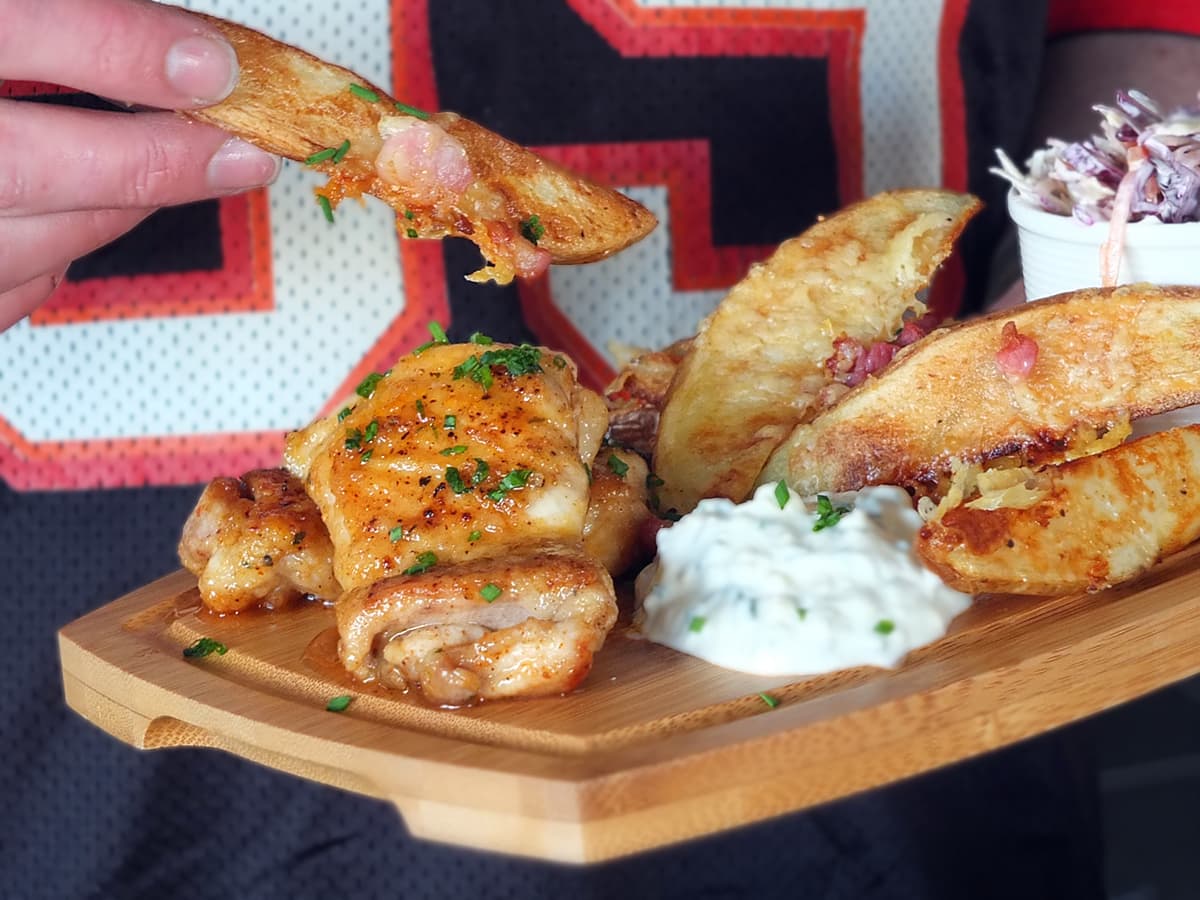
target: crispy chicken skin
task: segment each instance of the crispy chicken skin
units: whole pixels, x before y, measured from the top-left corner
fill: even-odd
[[[588,506],[588,464],[593,458],[606,424],[604,405],[594,393],[578,386],[574,366],[563,357],[538,348],[506,345],[442,344],[400,359],[388,375],[377,380],[368,398],[357,397],[346,415],[334,414],[289,437],[284,459],[318,506],[334,544],[334,571],[346,590],[403,572],[431,552],[441,565],[503,556],[533,542],[579,542]],[[487,355],[537,362],[538,370],[515,375],[502,364],[490,367],[490,386],[461,372]]]
[[[592,479],[587,513],[583,529],[583,546],[585,554],[600,561],[614,577],[622,574],[652,555],[653,546],[639,538],[647,534],[646,528],[656,517],[649,507],[648,466],[642,457],[630,450],[615,448],[603,448],[591,467]]]
[[[185,524],[178,549],[182,564],[198,578],[202,600],[208,608],[221,613],[237,612],[255,605],[280,607],[305,594],[331,600],[342,593],[332,571],[333,547],[315,504],[309,499],[298,479],[281,469],[249,471],[242,479],[218,478],[207,486]]]
[[[1054,595],[1096,590],[1126,581],[1200,537],[1200,425],[1146,436],[1098,454],[1046,469],[1035,476],[1044,494],[1027,508],[974,509],[958,505],[922,528],[915,547],[923,560],[953,588],[972,593],[991,592]]]
[[[396,686],[416,686],[428,701],[447,706],[515,696],[534,697],[571,691],[587,676],[593,657],[618,617],[612,581],[602,564],[584,555],[578,545],[531,547],[513,555],[430,569],[420,574],[388,578],[350,590],[336,605],[342,662],[353,676]]]

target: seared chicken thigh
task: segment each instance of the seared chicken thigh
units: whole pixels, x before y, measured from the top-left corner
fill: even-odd
[[[185,524],[179,546],[180,561],[199,579],[199,589],[205,605],[217,612],[236,612],[254,605],[279,607],[305,594],[331,600],[342,594],[332,569],[333,549],[318,510],[297,478],[280,469],[250,471],[242,479],[218,478],[208,485]]]
[[[367,380],[354,404],[289,437],[285,458],[289,469],[304,480],[307,491],[319,507],[334,544],[334,570],[345,589],[369,584],[432,560],[441,565],[508,555],[536,542],[578,543],[588,508],[589,482],[587,466],[593,459],[608,422],[601,398],[577,385],[574,366],[563,357],[529,346],[440,344],[402,358],[386,376]]]

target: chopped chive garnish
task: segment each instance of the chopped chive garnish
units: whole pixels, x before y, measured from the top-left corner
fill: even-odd
[[[473,543],[479,541],[482,537],[482,533],[477,530],[473,530],[468,536],[468,542]]]
[[[388,373],[370,373],[362,380],[355,390],[356,394],[365,399],[369,399],[373,394],[378,384]]]
[[[502,594],[502,589],[493,583],[487,583],[480,589],[480,593],[485,602],[492,603]]]
[[[768,693],[764,692],[760,692],[758,695],[762,702],[772,709],[778,707],[780,703],[779,699]]]
[[[562,369],[567,367],[568,364],[566,359],[561,354],[557,354],[551,359],[556,368]]]
[[[646,487],[652,490],[662,486],[665,484],[664,480],[653,473],[648,473],[645,480]]]
[[[544,236],[545,228],[540,221],[539,216],[535,214],[528,219],[521,222],[519,226],[520,232],[524,238],[536,246],[540,239]]]
[[[701,632],[705,626],[706,622],[706,618],[702,616],[692,616],[689,622],[689,631],[695,633]]]
[[[318,194],[317,201],[323,212],[325,219],[330,223],[335,222],[332,205],[328,197]]]
[[[397,525],[391,529],[388,534],[390,540],[394,543],[402,539],[404,534],[404,529],[402,525]]]
[[[629,466],[618,456],[611,452],[607,460],[607,465],[610,470],[620,478],[624,478],[628,470]]]
[[[445,430],[454,430],[456,427],[456,415],[446,415],[444,418],[443,426]]]
[[[373,450],[369,449],[363,452],[360,456],[360,464],[364,464],[368,462],[371,458],[373,454]]]
[[[799,620],[805,620],[807,616],[807,609],[801,607],[797,607],[796,610]]]
[[[333,158],[338,152],[338,148],[331,147],[319,151],[311,155],[304,160],[306,165],[313,165]]]
[[[379,424],[378,420],[374,419],[365,427],[363,434],[363,442],[370,442],[374,440],[378,433],[379,428]]]
[[[413,354],[419,355],[434,346],[440,344],[448,344],[449,340],[442,326],[437,321],[430,321],[427,326],[431,336],[431,340],[426,342],[414,349]]]
[[[497,502],[502,501],[509,492],[525,487],[532,472],[527,469],[518,469],[510,472],[502,478],[497,488],[488,494],[489,498]]]
[[[404,113],[427,121],[431,116],[428,112],[404,103],[397,101],[395,104],[396,109]]]
[[[327,704],[326,710],[332,712],[342,712],[346,710],[352,701],[351,695],[340,695],[330,699]]]
[[[479,345],[490,345],[494,343],[494,339],[487,335],[477,332],[473,332],[470,337],[468,342]]]
[[[403,574],[410,575],[420,574],[427,571],[435,565],[437,561],[436,554],[431,551],[427,551],[418,555],[414,564],[404,570]]]
[[[817,495],[817,517],[812,529],[815,532],[834,526],[846,515],[851,511],[849,507],[835,506],[827,495]]]
[[[885,636],[891,634],[895,629],[895,625],[893,621],[887,619],[883,619],[876,623],[874,627],[874,631],[879,634]]]
[[[425,407],[423,401],[419,399],[415,401],[415,406],[418,416],[421,421],[425,421]]]
[[[780,509],[784,509],[790,499],[790,495],[787,484],[784,480],[780,480],[776,485],[774,491],[774,495],[779,505]]]
[[[440,455],[447,456],[458,455],[466,452],[468,448],[464,445],[456,445],[454,446],[448,447],[440,451]]]
[[[340,163],[346,156],[350,148],[350,142],[348,139],[343,141],[343,143],[336,148],[334,153],[331,158],[331,161],[335,163]]]
[[[344,447],[348,450],[356,450],[361,449],[361,445],[363,436],[361,430],[357,429],[348,429],[344,441]]]
[[[370,102],[379,102],[380,98],[376,92],[363,86],[351,83],[349,87],[350,92],[361,99]]]
[[[414,220],[415,216],[414,212],[410,209],[405,209],[403,214],[405,218],[409,220]]]
[[[350,415],[352,411],[352,407],[347,406],[340,410],[337,417],[338,421],[341,422]]]
[[[463,479],[460,471],[455,467],[451,466],[446,469],[445,479],[455,494],[462,494],[468,492],[470,488]]]
[[[484,460],[479,458],[475,458],[476,468],[472,476],[471,481],[473,485],[477,485],[487,478],[489,471],[488,463]]]
[[[201,637],[188,647],[184,648],[182,652],[184,657],[191,658],[203,658],[215,653],[219,655],[224,655],[228,648],[222,643],[211,638],[205,637]]]
[[[406,229],[406,236],[410,239],[416,239],[420,237],[419,232],[414,228],[410,227]]]

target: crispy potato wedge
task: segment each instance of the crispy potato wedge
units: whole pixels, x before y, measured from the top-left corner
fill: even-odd
[[[476,181],[458,199],[432,203],[376,176],[375,159],[383,143],[378,127],[383,117],[405,115],[386,91],[355,74],[244,26],[206,16],[235,46],[242,74],[233,94],[217,105],[184,113],[189,117],[221,127],[270,152],[299,161],[349,140],[349,151],[336,163],[328,159],[313,165],[332,179],[321,192],[334,205],[345,196],[374,195],[398,211],[400,227],[427,238],[458,236],[474,241],[492,265],[473,278],[507,283],[514,275],[522,225],[536,215],[543,231],[535,243],[557,263],[585,263],[602,259],[645,237],[657,223],[653,214],[626,196],[576,175],[452,112],[435,112],[428,118],[463,145]],[[349,90],[352,83],[379,97],[375,102]]]
[[[973,509],[960,505],[922,527],[915,548],[925,563],[953,588],[970,593],[995,592],[1043,595],[1059,595],[1101,589],[1130,579],[1168,555],[1200,538],[1200,425],[1150,435],[1098,454],[1044,469],[1035,476],[1044,486],[1043,498],[1027,508]]]
[[[899,353],[888,368],[854,389],[811,423],[799,426],[763,469],[762,482],[783,478],[802,495],[858,489],[866,485],[891,484],[928,490],[949,474],[955,461],[979,464],[1011,455],[1036,465],[1063,461],[1079,435],[1105,431],[1137,418],[1200,402],[1200,289],[1143,285],[1089,289],[1046,299],[935,331]],[[998,361],[1005,325],[1012,322],[1018,334],[1037,343],[1037,360],[1025,378],[1014,378],[1003,373]]]
[[[819,392],[830,380],[823,365],[833,352],[833,341],[843,335],[866,342],[892,339],[906,310],[925,311],[916,295],[950,251],[954,240],[981,205],[975,197],[947,191],[909,190],[879,194],[825,218],[799,236],[783,243],[769,260],[755,266],[706,319],[672,381],[660,419],[654,455],[654,471],[666,482],[659,493],[663,507],[687,512],[703,497],[722,496],[738,501],[747,497],[769,455],[798,423],[810,417]]]

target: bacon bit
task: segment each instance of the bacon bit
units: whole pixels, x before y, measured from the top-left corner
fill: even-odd
[[[997,364],[1005,376],[1014,380],[1024,380],[1029,374],[1036,362],[1038,354],[1038,346],[1033,339],[1018,333],[1016,323],[1010,320],[1003,327],[1001,337],[1001,346],[996,355]]]
[[[545,272],[550,265],[551,257],[548,251],[540,249],[521,236],[508,224],[500,222],[487,222],[487,228],[489,237],[497,255],[510,260],[516,276],[522,278],[533,278]],[[497,258],[496,263],[501,263]]]
[[[457,197],[467,190],[475,179],[466,151],[461,143],[436,124],[409,117],[392,117],[381,121],[381,132],[384,142],[375,162],[377,172],[383,181],[403,188],[417,202],[432,202],[448,196]]]
[[[867,345],[857,339],[842,335],[834,340],[832,355],[825,361],[824,366],[830,377],[839,383],[851,387],[861,384],[867,377],[884,369],[891,361],[898,350],[915,342],[925,336],[939,324],[936,314],[928,314],[918,319],[906,322],[892,341],[878,341]]]

